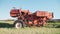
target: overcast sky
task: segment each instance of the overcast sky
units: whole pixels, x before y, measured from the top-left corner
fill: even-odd
[[[0,20],[3,19],[1,20],[7,19],[11,19],[13,17],[10,17],[10,13],[9,15],[11,8],[12,10],[12,6],[13,7],[19,8],[26,9],[28,10],[28,8],[31,12],[35,12],[36,10],[40,10],[52,12],[54,13],[54,18],[59,19],[60,19],[60,0],[0,0]]]

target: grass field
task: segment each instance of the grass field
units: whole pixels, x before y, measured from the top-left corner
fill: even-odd
[[[11,26],[13,25],[10,24],[13,24],[13,21],[0,21],[0,34],[60,34],[60,28],[52,28],[40,27],[28,27],[17,29]]]

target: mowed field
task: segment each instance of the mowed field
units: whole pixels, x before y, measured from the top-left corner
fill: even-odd
[[[28,27],[16,29],[17,28],[12,27],[13,21],[0,21],[0,34],[60,34],[60,28],[52,28],[40,27]]]

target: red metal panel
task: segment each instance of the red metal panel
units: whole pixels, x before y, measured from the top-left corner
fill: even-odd
[[[45,16],[49,19],[53,18],[53,13],[52,12],[42,11],[37,11],[34,13],[36,16],[43,17]]]
[[[42,11],[37,11],[36,14],[36,16],[41,16],[39,17],[44,16],[48,16],[48,12]]]
[[[53,17],[53,13],[49,13],[47,17],[48,19],[52,19]]]
[[[19,10],[17,9],[12,9],[10,12],[10,16],[13,17],[17,17],[17,15],[19,12]]]

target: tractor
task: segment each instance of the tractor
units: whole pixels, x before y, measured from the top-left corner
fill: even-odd
[[[38,10],[33,13],[32,13],[28,10],[16,9],[11,9],[10,12],[10,16],[14,18],[17,18],[16,22],[15,20],[13,26],[17,28],[20,28],[28,26],[28,27],[35,26],[39,26],[37,27],[41,26],[45,26],[46,25],[46,21],[53,18],[53,12],[43,11]]]

